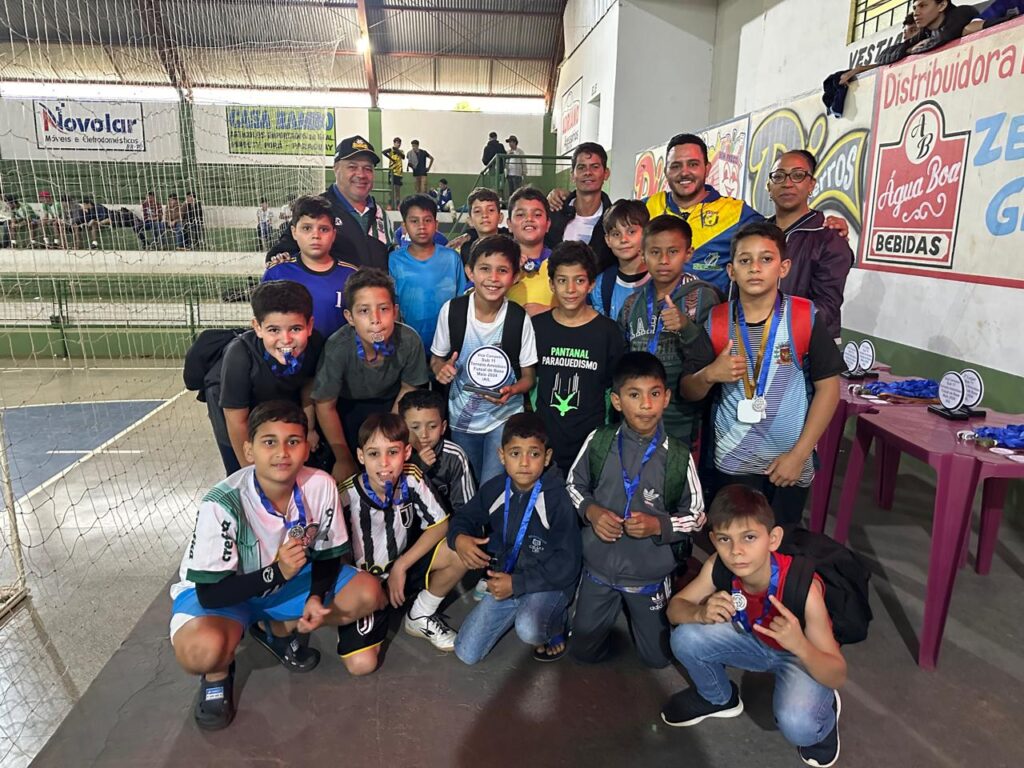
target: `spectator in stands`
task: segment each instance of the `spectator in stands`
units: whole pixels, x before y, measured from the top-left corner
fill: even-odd
[[[11,245],[11,222],[12,216],[11,211],[6,199],[0,199],[0,247],[6,248]]]
[[[523,185],[526,174],[526,163],[522,158],[525,154],[524,150],[519,147],[518,139],[515,135],[511,135],[505,140],[509,146],[507,154],[509,157],[507,160],[506,169],[508,193],[510,199],[516,190]]]
[[[184,245],[188,248],[193,248],[202,244],[205,238],[205,223],[203,207],[196,198],[195,193],[188,192],[182,208],[183,231]]]
[[[35,235],[40,226],[39,217],[29,204],[20,200],[16,195],[9,194],[4,196],[9,212],[9,222],[10,238],[12,245],[20,244],[27,248],[35,243]],[[25,237],[21,237],[24,231]]]
[[[602,272],[617,262],[606,242],[601,217],[612,206],[612,201],[603,191],[603,186],[610,174],[607,164],[607,154],[602,145],[592,142],[586,142],[578,146],[572,154],[571,177],[574,189],[559,210],[553,210],[551,218],[551,225],[544,242],[550,249],[562,242],[575,240],[589,244],[597,259],[597,272]]]
[[[269,249],[271,244],[272,232],[271,218],[272,214],[269,208],[269,202],[264,198],[262,198],[256,213],[257,223],[257,234],[261,247],[265,249]]]
[[[786,242],[786,256],[791,265],[780,286],[783,293],[811,299],[832,338],[838,341],[841,331],[841,310],[847,277],[853,263],[853,254],[847,241],[836,232],[826,227],[824,214],[810,208],[808,202],[816,183],[814,175],[817,163],[815,157],[807,150],[792,150],[780,156],[769,175],[768,190],[777,212],[770,220],[784,231]]]
[[[90,197],[84,197],[73,221],[73,226],[77,229],[84,229],[91,238],[94,244],[98,243],[100,226],[110,226],[110,215],[107,207],[97,203]],[[143,235],[143,244],[145,244],[145,239]]]
[[[184,248],[184,242],[181,205],[177,193],[169,193],[167,204],[164,213],[164,221],[167,226],[173,233],[177,248],[183,250]]]
[[[433,156],[424,149],[421,149],[418,139],[411,142],[411,149],[407,156],[409,167],[414,176],[415,190],[416,194],[426,194],[428,189],[428,174],[434,162]]]
[[[504,154],[505,148],[499,140],[497,132],[490,132],[488,141],[483,151],[482,158],[482,164],[487,168],[496,155]]]
[[[908,13],[903,22],[903,28],[902,41],[881,51],[878,56],[879,60],[892,58],[902,44],[914,38],[920,31],[913,13]],[[845,86],[859,75],[878,67],[879,63],[873,63],[852,68],[841,75],[839,79],[839,84]]]
[[[388,266],[389,238],[388,224],[382,207],[377,204],[371,194],[374,181],[374,167],[381,162],[372,145],[363,137],[356,135],[344,139],[338,144],[334,161],[335,181],[324,194],[331,206],[337,233],[330,253],[338,260],[348,262],[360,267],[375,267],[387,272]],[[277,243],[267,254],[268,263],[276,254],[290,254],[298,251],[298,245],[290,231],[283,234]]]
[[[278,221],[279,231],[283,234],[290,230],[290,224],[292,217],[292,205],[299,195],[296,193],[289,193],[279,212]]]
[[[39,219],[40,229],[45,245],[61,246],[65,240],[64,233],[64,212],[60,202],[55,201],[50,190],[41,190],[38,195],[40,206],[40,214]]]
[[[974,33],[984,28],[989,28],[1003,22],[1024,14],[1024,0],[994,0],[984,11],[976,13],[976,18],[965,27],[963,34],[966,35]]]
[[[163,234],[165,230],[165,223],[163,217],[163,208],[157,200],[155,192],[149,191],[146,198],[142,203],[142,215],[145,231],[153,233],[151,245],[155,246],[159,245],[162,240]]]
[[[57,196],[62,209],[62,228],[65,233],[65,245],[74,248],[78,248],[78,232],[74,226],[76,217],[81,209],[81,205],[77,202],[69,195],[65,193]]]
[[[390,204],[391,209],[398,209],[402,196],[403,169],[406,156],[405,152],[401,150],[402,139],[396,136],[393,140],[393,146],[382,153],[383,157],[388,161],[388,178],[391,195]]]
[[[439,179],[439,187],[435,190],[430,191],[430,195],[436,200],[439,211],[451,213],[454,209],[451,189],[450,189],[446,178]]]

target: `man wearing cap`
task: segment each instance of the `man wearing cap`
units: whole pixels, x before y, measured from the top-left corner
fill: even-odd
[[[510,135],[505,141],[509,145],[506,169],[508,192],[509,199],[517,189],[523,185],[525,175],[525,162],[522,158],[525,154],[524,150],[519,147],[518,138],[514,135]]]
[[[374,180],[374,168],[381,161],[373,146],[359,135],[344,139],[338,144],[334,162],[335,181],[323,195],[331,205],[336,232],[331,252],[335,258],[362,267],[373,267],[388,271],[389,234],[388,223],[382,207],[378,206],[371,194]],[[289,228],[283,232],[279,241],[267,254],[268,263],[276,254],[292,254],[299,250]]]
[[[64,241],[64,214],[61,204],[53,199],[51,192],[47,190],[41,190],[38,195],[40,206],[40,226],[46,245],[60,246]],[[53,240],[47,240],[48,234],[48,227]]]
[[[488,141],[483,151],[482,159],[482,163],[485,167],[489,165],[495,156],[499,155],[504,153],[504,147],[498,139],[498,134],[495,132],[490,132]]]

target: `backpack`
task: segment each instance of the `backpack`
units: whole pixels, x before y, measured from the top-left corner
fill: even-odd
[[[800,527],[787,527],[778,551],[794,558],[784,584],[780,600],[800,621],[801,627],[805,626],[804,610],[807,596],[815,573],[821,578],[825,586],[824,597],[835,638],[841,645],[860,642],[866,638],[869,624],[873,617],[869,602],[868,582],[871,574],[858,555],[826,535],[812,532]],[[712,579],[716,590],[731,591],[733,575],[719,558],[713,568]]]
[[[618,270],[617,264],[608,268],[601,273],[601,302],[606,316],[611,317],[611,309],[614,290],[616,286]],[[612,317],[613,321],[618,318]]]
[[[248,328],[234,328],[232,329],[206,329],[199,334],[185,354],[183,373],[184,384],[188,390],[197,392],[197,401],[206,402],[206,377],[215,367],[220,365],[225,350],[229,343],[246,332]]]
[[[681,442],[668,435],[668,447],[663,494],[665,509],[670,515],[677,507],[687,486],[690,454],[689,449]],[[612,444],[618,432],[619,425],[604,425],[596,430],[588,445],[588,464],[592,483],[596,486],[612,448]],[[692,552],[692,537],[671,544],[677,562],[685,562]]]
[[[789,308],[790,336],[793,345],[794,359],[799,367],[803,369],[809,346],[814,317],[812,302],[802,297],[789,296]],[[713,307],[709,316],[709,333],[715,358],[728,346],[730,339],[730,330],[732,322],[731,302],[724,302]]]
[[[520,354],[523,328],[526,318],[526,310],[513,302],[507,302],[505,318],[502,329],[500,347],[509,357],[516,380],[521,377]],[[469,304],[472,295],[467,294],[450,300],[448,316],[448,327],[450,343],[449,355],[455,352],[461,352],[467,328]]]

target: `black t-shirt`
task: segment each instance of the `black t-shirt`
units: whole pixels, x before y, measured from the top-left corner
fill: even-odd
[[[219,403],[222,408],[239,409],[251,409],[261,403],[277,399],[289,400],[299,404],[301,388],[314,379],[324,345],[324,339],[315,329],[309,339],[299,371],[289,376],[278,376],[271,369],[270,364],[264,357],[265,346],[253,330],[249,330],[229,343],[224,353],[221,367],[220,396]]]
[[[535,410],[545,423],[555,462],[567,473],[588,434],[606,422],[606,391],[610,388],[612,371],[627,347],[621,331],[615,322],[599,314],[580,327],[567,327],[557,322],[549,311],[532,318],[538,354],[536,398]]]

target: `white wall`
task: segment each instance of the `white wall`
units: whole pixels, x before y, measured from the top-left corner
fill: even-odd
[[[418,139],[422,148],[435,157],[432,173],[435,179],[442,174],[477,174],[482,169],[481,156],[491,130],[499,133],[499,140],[503,141],[511,134],[516,135],[525,154],[543,155],[543,116],[462,112],[444,112],[401,110],[386,110],[381,112],[382,138],[382,150],[390,146],[394,137],[402,137],[402,149],[408,152],[412,139]]]

